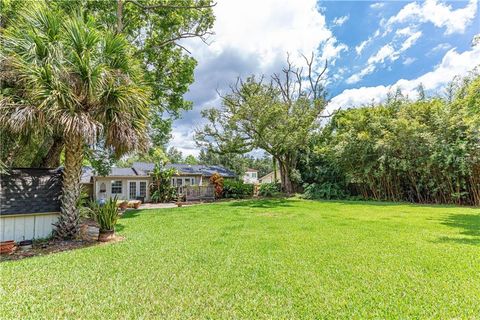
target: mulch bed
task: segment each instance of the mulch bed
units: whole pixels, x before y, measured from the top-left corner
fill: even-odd
[[[116,235],[114,240],[107,242],[90,241],[80,240],[54,240],[40,241],[34,242],[31,249],[25,250],[20,250],[17,246],[17,249],[12,253],[8,255],[0,254],[0,262],[6,261],[17,260],[37,256],[42,256],[60,252],[84,248],[92,246],[101,245],[118,242],[124,240],[124,237]]]

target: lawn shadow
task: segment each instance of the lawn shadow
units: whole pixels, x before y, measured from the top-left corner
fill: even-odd
[[[438,240],[441,242],[456,242],[461,244],[480,245],[480,214],[451,214],[443,220],[442,219],[441,224],[458,229],[462,229],[459,233],[465,237],[458,238],[452,237],[443,237]]]
[[[139,216],[143,210],[133,209],[131,210],[126,210],[120,218],[117,223],[115,227],[115,230],[121,232],[119,231],[123,231],[125,229],[125,225],[123,223],[122,225],[122,220],[126,219],[130,219],[135,218]]]
[[[139,216],[144,210],[138,209],[133,209],[131,210],[126,210],[121,217],[121,219],[126,219],[135,218]]]
[[[252,200],[236,201],[231,203],[228,205],[235,207],[240,207],[261,208],[269,208],[288,207],[292,207],[292,206],[291,202],[296,200],[288,200],[284,198],[274,198],[270,199]]]

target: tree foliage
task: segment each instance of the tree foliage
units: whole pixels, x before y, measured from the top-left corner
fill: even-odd
[[[310,184],[315,183],[317,188],[330,186],[336,195],[341,195],[340,191],[360,196],[365,199],[418,202],[423,203],[480,204],[480,77],[477,75],[460,81],[453,99],[425,98],[413,102],[403,99],[393,100],[383,105],[340,111],[326,127],[320,135],[311,140],[309,152],[305,152],[300,165],[303,180]],[[309,187],[310,193],[314,187]]]
[[[214,173],[210,178],[209,180],[212,185],[214,186],[215,192],[215,198],[219,198],[221,197],[223,193],[224,179],[220,174],[216,173]]]
[[[296,178],[296,167],[298,155],[298,147],[306,143],[320,114],[324,110],[325,102],[325,93],[321,82],[326,66],[320,74],[315,74],[312,69],[313,58],[306,60],[308,71],[305,75],[302,68],[297,68],[287,60],[287,66],[280,75],[275,74],[270,83],[266,83],[262,78],[249,77],[245,81],[239,80],[231,88],[231,92],[222,97],[222,107],[205,110],[202,114],[210,122],[202,129],[196,131],[196,139],[198,144],[219,154],[242,154],[258,148],[264,150],[275,158],[279,166],[282,187],[284,192],[291,193],[295,190],[294,185]]]
[[[203,148],[200,152],[198,158],[198,163],[206,165],[220,165],[236,173],[239,178],[243,176],[248,168],[252,168],[258,170],[259,178],[273,171],[273,164],[272,157],[267,154],[263,154],[262,157],[256,157],[249,155],[234,153],[220,154],[211,149]]]
[[[172,177],[176,174],[176,170],[172,168],[165,168],[164,164],[160,162],[156,163],[154,169],[151,174],[152,180],[150,187],[151,200],[157,203],[160,202],[167,202],[175,199],[176,193],[176,189],[171,185],[171,181]]]
[[[172,119],[178,117],[181,111],[191,109],[191,103],[182,97],[194,79],[193,74],[196,62],[187,50],[180,43],[182,39],[195,37],[207,42],[214,22],[212,7],[214,3],[209,0],[183,0],[175,1],[174,5],[156,0],[58,0],[45,2],[50,11],[61,12],[66,16],[78,12],[90,17],[103,30],[115,30],[116,34],[121,35],[130,43],[133,55],[139,60],[145,76],[145,83],[150,87],[149,106],[148,110],[150,119],[148,130],[150,140],[154,147],[162,146],[169,141]],[[21,134],[13,134],[0,128],[1,160],[9,166],[55,167],[59,165],[59,158],[65,144],[64,137],[53,130],[45,130],[41,132],[25,132]],[[0,31],[17,28],[22,10],[36,10],[31,1],[13,0],[2,0],[1,4]],[[8,72],[2,72],[2,95],[13,98],[23,90],[16,78]],[[2,61],[2,70],[6,69]]]
[[[61,136],[65,144],[65,154],[61,212],[56,231],[58,236],[64,238],[74,237],[78,230],[78,212],[77,203],[80,196],[80,177],[85,144],[96,144],[100,139],[118,155],[145,147],[147,139],[146,135],[149,89],[143,82],[143,73],[139,62],[134,58],[132,49],[123,36],[105,30],[98,25],[91,16],[77,14],[66,16],[63,12],[54,10],[43,3],[38,2],[25,9],[14,26],[5,31],[3,36],[4,52],[2,62],[12,77],[17,79],[19,90],[12,94],[3,96],[1,102],[0,124],[12,134],[25,135],[41,135],[47,132]]]

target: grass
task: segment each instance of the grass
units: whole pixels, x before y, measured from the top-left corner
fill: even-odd
[[[170,209],[133,211],[121,219],[117,231],[127,238],[122,242],[0,264],[1,318],[156,318],[359,318],[477,318],[480,314],[480,209],[440,206],[419,206],[404,204],[348,202],[318,202],[293,199],[234,202]]]

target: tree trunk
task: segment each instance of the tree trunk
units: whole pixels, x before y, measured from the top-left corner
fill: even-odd
[[[62,151],[64,146],[64,142],[62,137],[54,137],[53,139],[53,143],[50,144],[47,154],[42,157],[38,162],[33,164],[33,167],[46,168],[56,168],[60,166],[60,155]]]
[[[289,195],[294,193],[293,183],[292,183],[290,174],[291,174],[290,162],[288,161],[288,157],[283,158],[279,157],[277,161],[279,165],[282,191]]]
[[[79,226],[79,214],[78,203],[80,196],[80,181],[83,158],[84,155],[83,150],[84,146],[82,138],[78,136],[74,136],[65,138],[65,163],[63,173],[63,181],[61,203],[61,212],[58,222],[55,224],[56,228],[55,232],[57,238],[68,239],[74,238],[77,234]]]
[[[117,0],[117,32],[118,34],[122,33],[123,27],[123,0]]]
[[[275,157],[272,157],[273,163],[273,169],[274,177],[274,181],[276,184],[278,179],[277,174],[277,161]]]
[[[56,137],[55,136],[54,141],[47,154],[44,158],[41,163],[41,167],[46,168],[56,168],[61,165],[60,164],[60,155],[63,149],[64,145],[64,141],[62,137]]]

